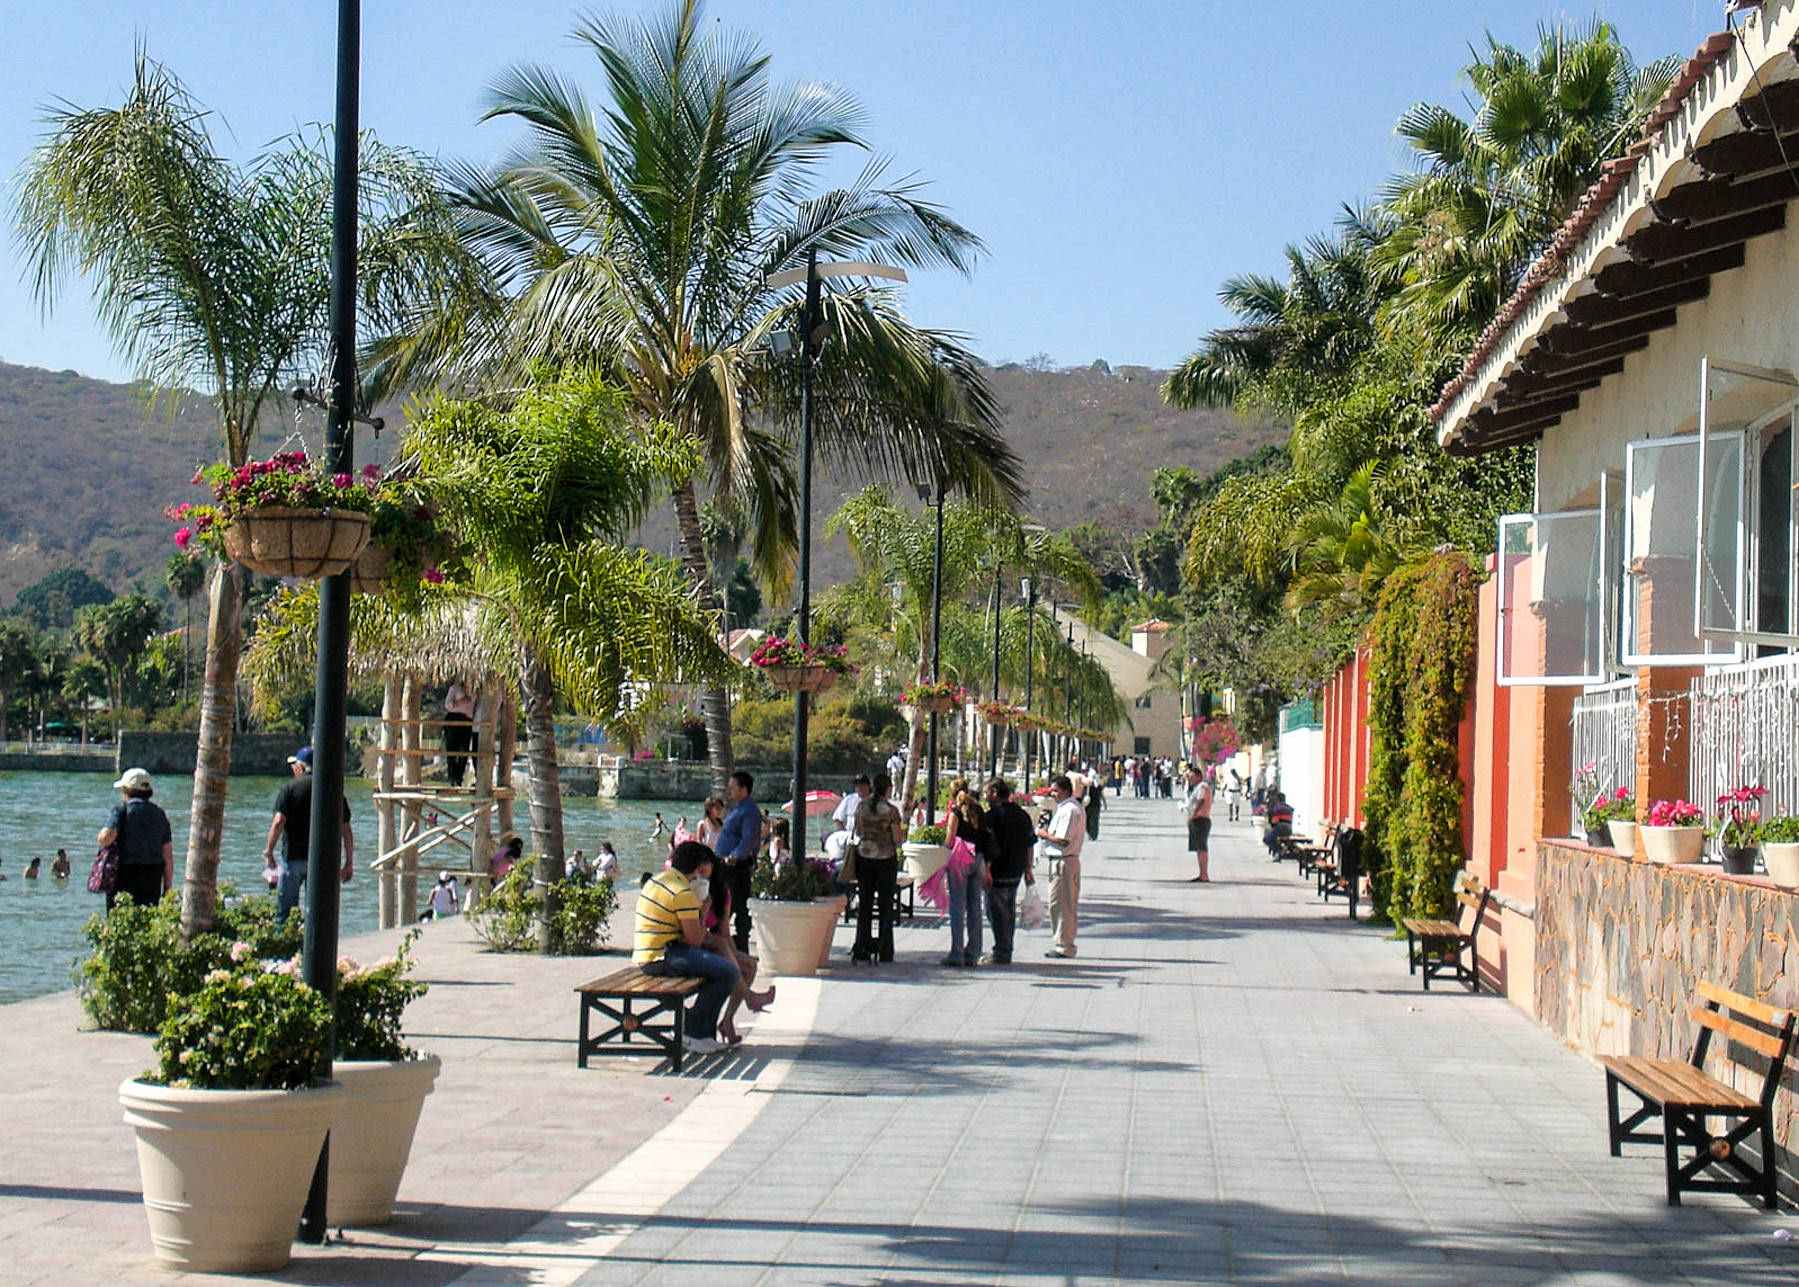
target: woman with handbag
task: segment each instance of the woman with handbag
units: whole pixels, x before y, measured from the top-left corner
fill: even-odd
[[[96,838],[100,849],[90,879],[90,889],[105,893],[109,913],[120,895],[128,895],[139,906],[155,905],[172,887],[173,867],[171,827],[166,813],[151,801],[153,786],[149,773],[140,767],[127,770],[114,785],[123,797]]]
[[[893,924],[897,889],[898,848],[905,834],[905,823],[899,811],[888,799],[892,782],[885,773],[874,777],[870,796],[858,806],[853,830],[856,837],[855,862],[858,888],[857,931],[851,959],[859,963],[876,959],[885,964],[894,960]],[[879,936],[877,942],[872,921],[879,898]]]
[[[946,837],[951,852],[944,869],[951,938],[950,952],[940,963],[946,967],[976,967],[982,954],[983,926],[983,888],[989,882],[987,874],[991,838],[984,814],[974,795],[965,788],[952,801]]]

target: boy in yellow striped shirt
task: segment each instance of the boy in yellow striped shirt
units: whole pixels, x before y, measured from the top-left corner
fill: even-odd
[[[740,984],[736,963],[700,945],[706,935],[700,912],[709,895],[715,854],[703,844],[691,841],[676,846],[668,867],[650,877],[639,891],[635,914],[633,959],[651,973],[704,978],[705,982],[683,1018],[687,1047],[699,1054],[712,1053],[722,1048],[716,1034],[719,1010]]]

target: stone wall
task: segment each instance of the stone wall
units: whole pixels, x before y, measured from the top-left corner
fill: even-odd
[[[141,767],[153,774],[193,774],[196,762],[197,736],[194,732],[148,732],[127,730],[121,734],[117,760],[119,768]],[[240,732],[232,739],[231,772],[233,776],[284,776],[288,774],[287,758],[306,739],[295,733],[249,734]],[[353,769],[361,760],[353,752],[347,762]]]
[[[1781,890],[1766,879],[1725,877],[1714,867],[1663,866],[1638,862],[1570,842],[1542,842],[1535,879],[1535,996],[1538,1021],[1588,1055],[1628,1054],[1689,1059],[1697,1027],[1688,1016],[1701,978],[1781,1008],[1799,1006],[1799,894]],[[1799,1134],[1799,1071],[1791,1061],[1775,1104],[1776,1139],[1781,1151],[1782,1188],[1790,1196],[1799,1195]],[[1759,1093],[1764,1065],[1758,1055],[1713,1038],[1705,1071],[1752,1094]],[[1592,1089],[1595,1099],[1604,1092],[1597,1074]]]
[[[712,792],[711,770],[706,763],[646,761],[615,766],[601,766],[598,770],[597,794],[602,798],[623,799],[702,801]],[[790,769],[769,766],[743,765],[756,781],[755,798],[765,804],[779,804],[786,800],[791,778]],[[831,790],[842,794],[849,790],[854,773],[822,774],[811,772],[808,776],[808,790]]]

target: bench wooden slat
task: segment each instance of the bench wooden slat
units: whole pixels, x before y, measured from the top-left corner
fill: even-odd
[[[1690,1012],[1691,1017],[1703,1026],[1724,1036],[1727,1040],[1736,1042],[1756,1051],[1771,1060],[1780,1054],[1783,1043],[1778,1037],[1759,1031],[1704,1006],[1693,1006]]]
[[[1789,1011],[1774,1007],[1739,993],[1729,990],[1705,980],[1699,980],[1695,990],[1704,998],[1734,1011],[1775,1027],[1783,1026]]]
[[[1419,918],[1405,918],[1402,922],[1405,928],[1420,937],[1437,938],[1457,938],[1466,937],[1466,932],[1455,922],[1441,919]]]
[[[685,996],[703,987],[703,980],[689,976],[668,976],[647,974],[640,966],[631,966],[580,985],[574,989],[579,993],[620,996]]]
[[[1605,1056],[1600,1062],[1639,1093],[1657,1103],[1683,1108],[1753,1109],[1759,1107],[1758,1101],[1738,1090],[1714,1079],[1685,1061],[1656,1059],[1634,1056]]]

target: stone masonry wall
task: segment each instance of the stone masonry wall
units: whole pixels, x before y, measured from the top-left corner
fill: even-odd
[[[1546,841],[1540,845],[1535,888],[1535,996],[1538,1020],[1577,1049],[1591,1055],[1628,1054],[1689,1059],[1697,1027],[1688,1016],[1700,978],[1779,1007],[1799,1006],[1799,896],[1757,878],[1726,878],[1716,869],[1641,863],[1579,845]],[[1775,1103],[1776,1140],[1781,1152],[1782,1188],[1790,1195],[1799,1194],[1799,1073],[1791,1060]],[[1764,1064],[1759,1055],[1713,1037],[1705,1071],[1754,1095],[1759,1092]],[[1592,1089],[1596,1099],[1604,1090],[1597,1074]]]

